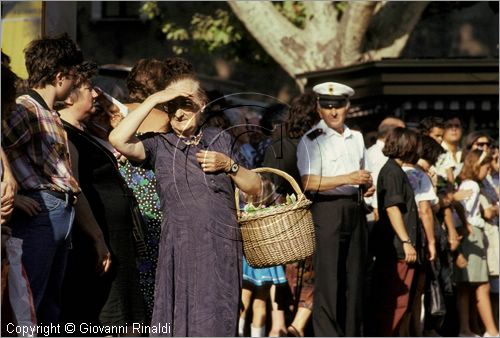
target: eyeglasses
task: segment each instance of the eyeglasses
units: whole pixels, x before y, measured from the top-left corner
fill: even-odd
[[[169,115],[173,115],[180,109],[185,110],[183,111],[197,112],[200,110],[200,106],[194,102],[190,99],[182,96],[180,96],[162,105],[162,109]]]
[[[455,128],[459,128],[463,127],[459,124],[447,124],[446,123],[445,128],[450,128],[448,129]]]
[[[318,100],[320,107],[324,109],[331,109],[333,108],[338,109],[347,106],[348,101],[345,99],[339,99],[335,100]]]

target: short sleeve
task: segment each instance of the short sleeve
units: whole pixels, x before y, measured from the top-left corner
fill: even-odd
[[[310,175],[316,175],[321,176],[322,171],[321,162],[321,156],[319,143],[316,141],[311,141],[307,140],[304,135],[299,143],[297,149],[297,165],[299,172],[301,176]]]
[[[380,183],[378,187],[379,191],[379,195],[383,197],[378,202],[380,208],[386,209],[392,206],[396,206],[405,207],[404,188],[404,173],[393,170],[381,170],[379,177],[379,181]]]
[[[406,173],[415,195],[415,201],[418,205],[419,202],[425,201],[429,201],[433,205],[438,204],[439,200],[434,190],[431,179],[422,171],[415,169],[408,169]]]
[[[420,190],[418,194],[415,191],[415,197],[417,204],[421,201],[429,201],[432,205],[436,205],[439,201],[439,199],[436,194],[434,187],[430,178],[424,173],[423,172],[420,178]]]
[[[223,153],[231,158],[240,164],[243,164],[238,161],[241,157],[240,151],[235,142],[232,136],[227,132],[219,129],[211,128],[205,132],[210,133],[213,133],[213,138],[215,138],[214,142],[209,146],[209,150],[217,151]]]
[[[159,138],[161,135],[153,133],[149,133],[141,136],[140,139],[143,145],[145,152],[145,156],[146,154],[145,160],[139,163],[131,161],[131,165],[141,167],[145,169],[152,170],[155,168],[156,157],[158,145]]]

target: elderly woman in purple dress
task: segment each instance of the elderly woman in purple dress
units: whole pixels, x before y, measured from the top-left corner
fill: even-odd
[[[110,141],[120,152],[132,161],[155,169],[162,211],[168,216],[163,219],[155,292],[155,301],[151,329],[151,335],[196,336],[235,336],[237,332],[241,282],[241,263],[242,249],[234,202],[234,184],[251,196],[260,193],[261,183],[260,176],[241,166],[232,159],[233,142],[230,136],[222,130],[210,127],[204,128],[200,123],[206,98],[195,75],[180,75],[172,79],[164,90],[150,96],[121,122],[110,135]],[[141,140],[135,137],[136,130],[152,109],[162,102],[170,117],[171,131]],[[167,330],[153,331],[164,326]]]

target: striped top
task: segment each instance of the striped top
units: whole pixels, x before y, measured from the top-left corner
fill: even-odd
[[[2,118],[2,145],[8,157],[12,170],[21,190],[37,190],[46,189],[65,192],[79,193],[80,189],[77,181],[73,176],[71,167],[67,136],[57,111],[50,109],[36,91],[30,91],[30,95],[24,95],[17,98],[15,111]]]

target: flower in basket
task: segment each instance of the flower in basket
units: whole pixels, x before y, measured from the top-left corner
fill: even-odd
[[[284,203],[276,205],[267,206],[263,204],[256,206],[251,203],[247,203],[244,207],[243,209],[242,216],[244,216],[253,215],[263,211],[268,211],[282,206],[289,205],[294,203],[298,200],[297,199],[295,194],[289,195],[287,193],[286,199],[286,203]]]

